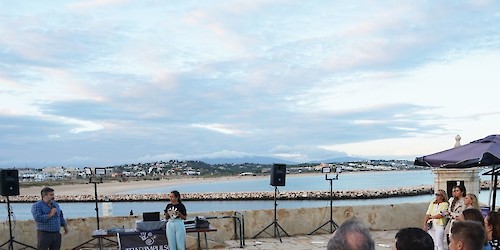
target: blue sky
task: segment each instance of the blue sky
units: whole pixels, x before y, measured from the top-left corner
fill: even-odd
[[[152,1],[92,0],[88,1],[0,1],[0,167],[49,166],[94,166],[176,159],[253,156],[270,156],[298,162],[348,156],[371,158],[409,159],[453,147],[455,135],[461,134],[462,144],[499,132],[500,110],[498,95],[500,84],[500,3],[496,1],[246,1]]]

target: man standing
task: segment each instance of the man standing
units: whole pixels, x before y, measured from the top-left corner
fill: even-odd
[[[54,200],[54,189],[45,186],[41,191],[41,195],[42,199],[36,202],[32,207],[32,214],[36,224],[37,234],[37,241],[38,239],[37,248],[39,250],[59,250],[61,247],[61,241],[60,226],[64,227],[65,234],[68,234],[68,228],[61,209],[58,204]]]

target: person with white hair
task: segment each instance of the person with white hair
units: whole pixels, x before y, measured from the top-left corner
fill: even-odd
[[[329,241],[327,245],[327,250],[374,250],[375,246],[374,241],[367,227],[363,223],[356,219],[349,219],[342,224],[334,233],[332,237]]]

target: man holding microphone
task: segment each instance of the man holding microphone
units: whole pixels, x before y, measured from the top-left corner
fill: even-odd
[[[64,233],[68,234],[68,228],[61,209],[58,204],[54,200],[54,189],[45,186],[41,191],[41,195],[42,199],[33,204],[31,211],[36,224],[37,234],[37,241],[38,239],[37,248],[39,250],[59,250],[61,247],[61,240],[60,227],[64,227]]]

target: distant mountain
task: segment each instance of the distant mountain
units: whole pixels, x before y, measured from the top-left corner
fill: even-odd
[[[277,158],[270,157],[256,156],[242,156],[244,157],[222,158],[214,158],[208,159],[210,158],[199,159],[197,160],[210,164],[223,164],[228,163],[241,164],[245,163],[266,164],[280,163],[287,164],[296,164],[298,163],[294,162]]]
[[[368,159],[357,157],[344,156],[342,157],[338,157],[334,158],[326,159],[319,161],[311,161],[311,163],[332,163],[345,162],[349,162],[364,161],[368,160]]]

